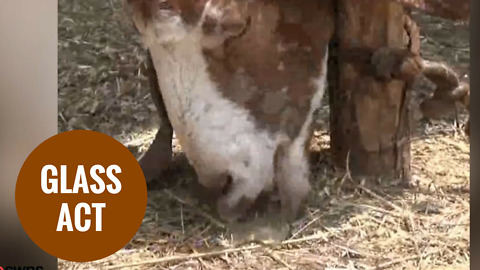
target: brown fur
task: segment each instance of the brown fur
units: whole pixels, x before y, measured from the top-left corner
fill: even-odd
[[[320,72],[320,62],[333,32],[333,16],[329,1],[312,1],[304,0],[293,3],[289,1],[277,1],[275,5],[268,1],[258,1],[249,5],[242,15],[245,21],[245,28],[243,33],[232,37],[220,45],[213,48],[204,49],[204,53],[208,62],[211,78],[219,84],[223,95],[227,98],[249,110],[258,123],[259,127],[266,127],[271,131],[286,130],[291,138],[297,136],[309,110],[309,102],[312,96],[314,89],[309,80],[318,76]],[[279,44],[289,48],[283,52],[278,50]]]
[[[290,141],[280,145],[276,157],[276,163],[282,164],[283,169],[277,167],[275,176],[281,195],[285,216],[295,217],[309,187],[295,182],[295,170],[304,171],[290,160],[286,154],[291,141],[298,136],[310,110],[310,103],[316,90],[313,82],[323,73],[322,66],[329,41],[333,33],[334,23],[332,5],[330,1],[299,0],[294,2],[286,0],[273,1],[269,0],[214,0],[210,1],[176,0],[167,1],[151,0],[127,0],[135,12],[137,27],[141,28],[158,20],[159,16],[181,16],[186,31],[203,18],[202,36],[203,56],[206,61],[209,77],[217,86],[223,97],[246,109],[258,128],[272,133],[283,132]],[[234,216],[247,209],[242,202],[234,208],[226,207],[220,200],[219,211]],[[212,179],[221,184],[220,176],[212,175]],[[201,182],[209,182],[202,173]],[[309,135],[302,144],[308,144]],[[297,175],[304,179],[306,175]],[[211,7],[206,9],[207,2]]]

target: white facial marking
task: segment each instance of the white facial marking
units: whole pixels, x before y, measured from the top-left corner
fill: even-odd
[[[142,42],[144,46],[148,47],[156,43],[169,43],[174,42],[180,40],[187,35],[186,27],[180,16],[172,14],[172,11],[160,11],[154,15],[156,19],[145,22],[143,18],[139,17],[141,14],[134,14],[134,22],[136,23],[138,31],[141,33]]]
[[[158,77],[163,99],[171,122],[182,148],[197,172],[202,183],[207,186],[214,185],[207,177],[227,173],[231,175],[235,188],[226,201],[232,208],[242,196],[255,200],[260,192],[272,188],[274,172],[273,160],[276,148],[282,138],[286,137],[285,131],[271,134],[266,130],[257,129],[250,113],[245,109],[223,97],[217,85],[211,79],[207,70],[207,65],[202,53],[203,34],[199,26],[187,30],[179,18],[174,17],[169,20],[150,24],[141,32],[145,43],[149,48]],[[327,51],[325,55],[321,76],[311,81],[317,86],[311,102],[310,110],[298,136],[293,141],[283,162],[293,169],[287,171],[287,176],[294,184],[300,174],[308,180],[299,179],[301,185],[308,185],[309,168],[305,151],[305,141],[309,138],[310,126],[313,120],[313,113],[320,106],[325,87]],[[280,42],[277,46],[277,51],[284,51],[289,48]],[[215,15],[216,10],[209,7],[210,1],[205,9]],[[288,87],[283,87],[282,92],[288,91]]]
[[[273,159],[276,143],[275,137],[265,131],[257,130],[249,112],[223,97],[215,84],[210,78],[207,72],[207,66],[202,54],[200,43],[201,33],[198,31],[190,34],[181,41],[170,47],[166,47],[161,44],[157,44],[150,47],[150,51],[159,77],[160,87],[169,118],[187,156],[196,170],[207,175],[212,175],[227,172],[231,174],[234,181],[240,181],[234,195],[229,199],[233,205],[244,195],[254,200],[263,189],[272,187],[273,175]],[[201,183],[208,186],[213,183]]]

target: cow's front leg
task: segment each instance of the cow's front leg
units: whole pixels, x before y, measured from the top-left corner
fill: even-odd
[[[147,73],[149,81],[149,85],[150,93],[157,110],[160,120],[160,126],[152,143],[149,148],[142,157],[139,162],[143,171],[147,183],[160,176],[172,163],[172,143],[173,129],[167,114],[166,108],[162,97],[155,68],[149,51],[148,55],[147,66]]]

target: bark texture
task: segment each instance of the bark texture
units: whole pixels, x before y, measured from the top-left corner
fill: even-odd
[[[410,179],[410,111],[408,106],[410,102],[409,85],[421,71],[419,61],[419,34],[416,26],[405,13],[402,5],[391,0],[378,0],[374,1],[362,0],[338,0],[337,7],[336,35],[331,46],[331,59],[329,71],[331,118],[331,145],[335,163],[338,168],[346,168],[347,156],[350,172],[355,176],[377,177],[401,179],[408,183]]]

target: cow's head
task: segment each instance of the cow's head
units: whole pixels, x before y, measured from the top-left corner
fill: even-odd
[[[133,19],[135,26],[141,35],[145,46],[149,46],[154,43],[164,44],[177,42],[192,34],[198,34],[205,38],[223,39],[229,36],[240,33],[246,24],[246,15],[247,0],[127,0],[127,3],[133,14]]]

